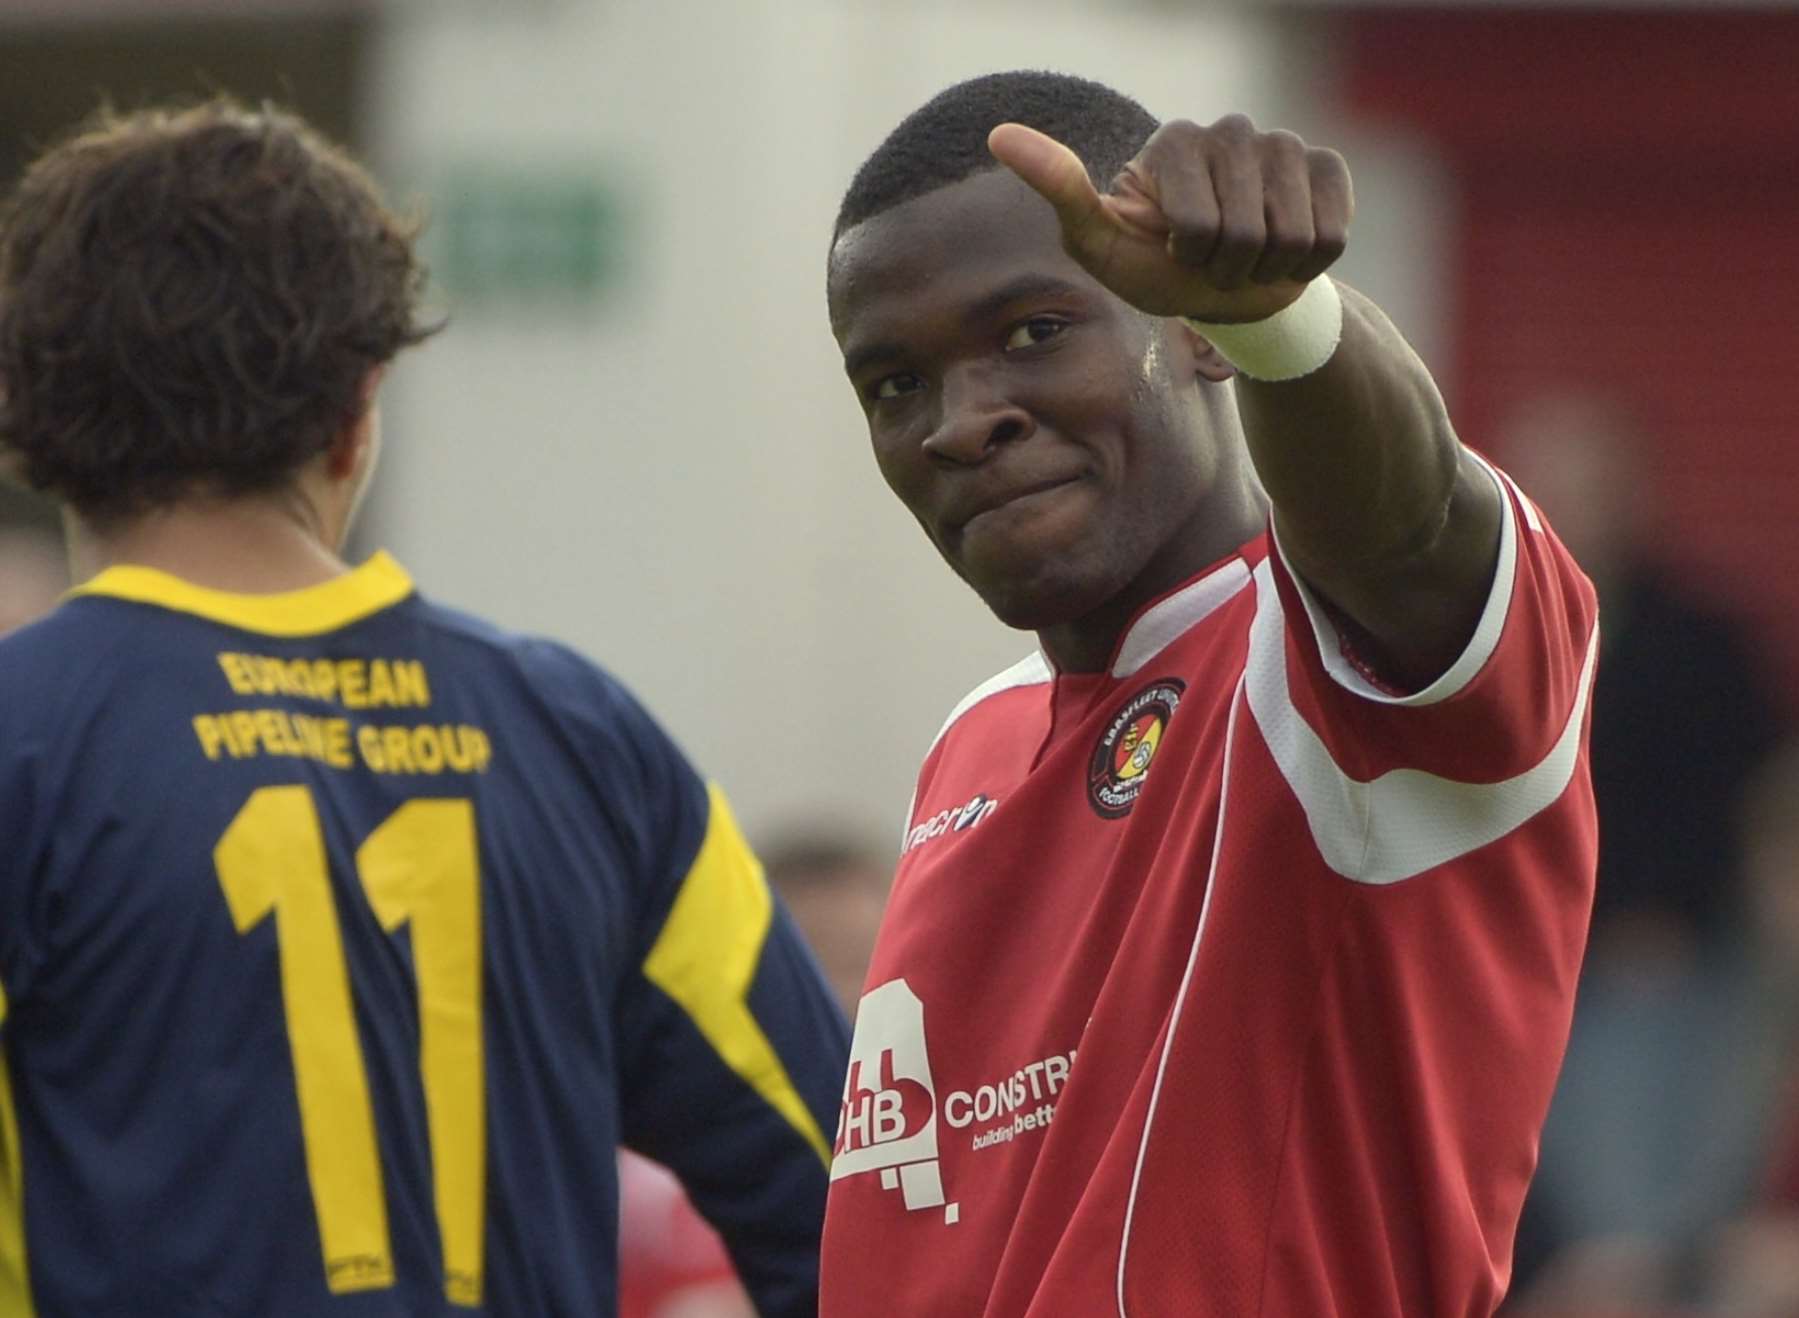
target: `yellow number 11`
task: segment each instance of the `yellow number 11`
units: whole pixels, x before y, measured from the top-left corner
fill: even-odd
[[[256,790],[228,827],[213,853],[218,877],[240,935],[274,914],[284,1003],[309,1180],[322,1244],[327,1284],[332,1294],[380,1288],[395,1284],[383,1180],[368,1089],[321,827],[309,788],[284,785]],[[418,799],[400,806],[358,849],[355,868],[379,924],[389,932],[410,921],[421,1025],[420,1058],[447,1298],[458,1305],[479,1306],[482,1294],[485,1152],[479,869],[472,803],[465,799]]]

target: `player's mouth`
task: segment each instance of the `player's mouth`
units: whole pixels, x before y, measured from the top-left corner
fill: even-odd
[[[979,558],[1016,561],[1031,556],[1074,533],[1074,523],[1082,519],[1087,505],[1080,492],[1086,483],[1078,476],[1047,479],[989,492],[967,502],[946,519],[947,540],[963,561]]]
[[[1079,476],[1051,478],[1001,489],[981,492],[959,502],[945,519],[946,528],[952,536],[959,536],[986,523],[1030,515],[1059,492],[1078,482]]]

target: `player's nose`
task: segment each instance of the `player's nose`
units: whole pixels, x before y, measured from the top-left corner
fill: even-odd
[[[1030,412],[1011,399],[1004,389],[1001,373],[975,363],[945,371],[940,387],[940,411],[935,427],[922,443],[926,455],[943,464],[961,466],[979,464],[998,446],[1028,437],[1036,427]]]

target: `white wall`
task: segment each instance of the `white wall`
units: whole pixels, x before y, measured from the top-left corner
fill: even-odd
[[[398,367],[387,392],[388,468],[374,520],[429,594],[511,625],[568,639],[623,676],[732,796],[752,829],[835,815],[895,838],[919,758],[948,708],[972,685],[1026,651],[1031,638],[1001,628],[947,570],[879,480],[824,317],[822,275],[829,224],[853,169],[903,114],[953,80],[999,67],[1052,66],[1113,82],[1162,115],[1207,119],[1237,107],[1263,118],[1296,94],[1282,82],[1277,38],[1251,15],[1102,14],[1072,6],[806,0],[619,0],[613,3],[488,7],[418,4],[399,11],[384,39],[375,105],[380,173],[426,193],[468,162],[590,169],[629,179],[638,238],[631,275],[609,303],[571,318],[462,310],[448,334]]]

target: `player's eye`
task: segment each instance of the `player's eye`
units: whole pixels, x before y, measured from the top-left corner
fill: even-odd
[[[870,397],[877,400],[890,400],[915,392],[922,387],[922,381],[914,374],[907,372],[901,372],[882,377],[871,385],[867,392]]]
[[[1060,317],[1039,314],[1021,322],[1010,331],[1005,343],[1006,350],[1010,351],[1029,347],[1059,335],[1068,327],[1068,322]]]

